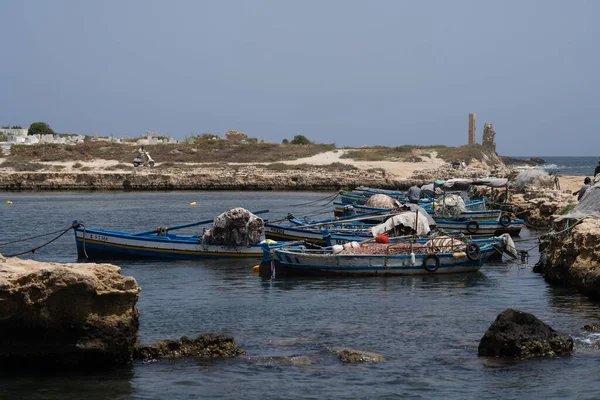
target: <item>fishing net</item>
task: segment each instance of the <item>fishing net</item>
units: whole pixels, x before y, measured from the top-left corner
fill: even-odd
[[[395,208],[400,206],[400,203],[396,200],[387,195],[383,194],[375,194],[368,199],[365,203],[365,206],[377,208]]]
[[[560,217],[555,220],[557,222],[566,219],[579,219],[591,217],[592,218],[600,218],[600,184],[596,184],[588,189],[581,199],[578,205],[573,208],[569,213]]]
[[[212,228],[205,231],[202,237],[202,244],[237,246],[245,246],[259,243],[262,239],[264,234],[264,224],[263,220],[244,208],[233,208],[215,217]]]
[[[544,170],[535,170],[533,169],[520,172],[516,177],[513,182],[513,186],[520,190],[524,190],[527,186],[528,187],[534,186],[540,188],[546,187],[547,188],[552,188],[554,184],[554,177],[550,175]]]
[[[465,203],[461,196],[456,194],[448,194],[439,199],[436,200],[432,206],[432,208],[434,211],[434,215],[439,216],[458,217],[462,213],[466,212],[467,210]]]

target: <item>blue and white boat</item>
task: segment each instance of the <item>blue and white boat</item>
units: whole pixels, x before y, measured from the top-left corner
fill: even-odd
[[[406,244],[394,251],[395,244],[389,244],[384,254],[355,254],[338,246],[322,249],[313,249],[306,246],[285,246],[274,250],[272,257],[266,253],[261,266],[263,276],[269,273],[269,263],[272,272],[276,276],[303,275],[348,275],[353,276],[398,275],[441,274],[478,271],[491,255],[502,252],[505,245],[503,238],[498,238],[497,242],[488,243],[480,245],[471,242],[465,245],[465,249],[447,250],[432,252],[423,251],[418,253],[413,252]],[[377,243],[372,246],[383,246]]]
[[[108,258],[147,257],[167,259],[231,258],[262,258],[265,239],[263,231],[259,240],[254,243],[238,246],[204,243],[201,235],[178,235],[170,231],[211,223],[212,219],[205,221],[135,233],[102,229],[89,228],[73,220],[77,251],[79,258]],[[266,241],[268,246],[278,246],[272,241]],[[253,215],[268,212],[268,210],[254,212]],[[262,220],[260,222],[262,230]]]

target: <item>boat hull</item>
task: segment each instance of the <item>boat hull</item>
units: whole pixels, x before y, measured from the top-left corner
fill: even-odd
[[[263,257],[263,249],[261,245],[244,246],[239,247],[201,244],[199,237],[191,236],[177,236],[171,234],[167,236],[153,236],[149,235],[137,236],[131,233],[92,229],[85,229],[80,227],[75,229],[75,236],[78,255],[81,258],[136,258],[143,257],[165,259],[189,259],[212,258],[250,258],[259,259]]]
[[[426,254],[416,254],[414,264],[409,254],[385,255],[325,254],[293,252],[283,249],[274,251],[273,258],[273,265],[276,276],[316,275],[325,276],[331,275],[348,276],[409,275],[420,275],[477,272],[491,255],[499,251],[489,245],[486,250],[482,249],[480,259],[470,260],[466,255],[447,253],[437,254],[439,261],[439,267],[433,271],[425,268],[425,260]]]

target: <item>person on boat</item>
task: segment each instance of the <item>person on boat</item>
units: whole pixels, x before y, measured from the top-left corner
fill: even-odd
[[[581,200],[587,191],[591,186],[591,179],[588,177],[587,176],[584,180],[584,184],[581,189],[577,192],[572,193],[575,195],[576,193],[578,196],[577,200],[580,201],[582,201]]]
[[[420,188],[415,184],[408,189],[406,197],[408,198],[409,202],[414,204],[418,204],[420,199],[422,196],[422,192]]]

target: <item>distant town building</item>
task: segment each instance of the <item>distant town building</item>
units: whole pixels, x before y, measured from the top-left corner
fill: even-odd
[[[226,132],[225,136],[228,141],[236,142],[240,142],[244,141],[248,139],[248,135],[240,131],[235,130],[231,130],[227,132]]]

